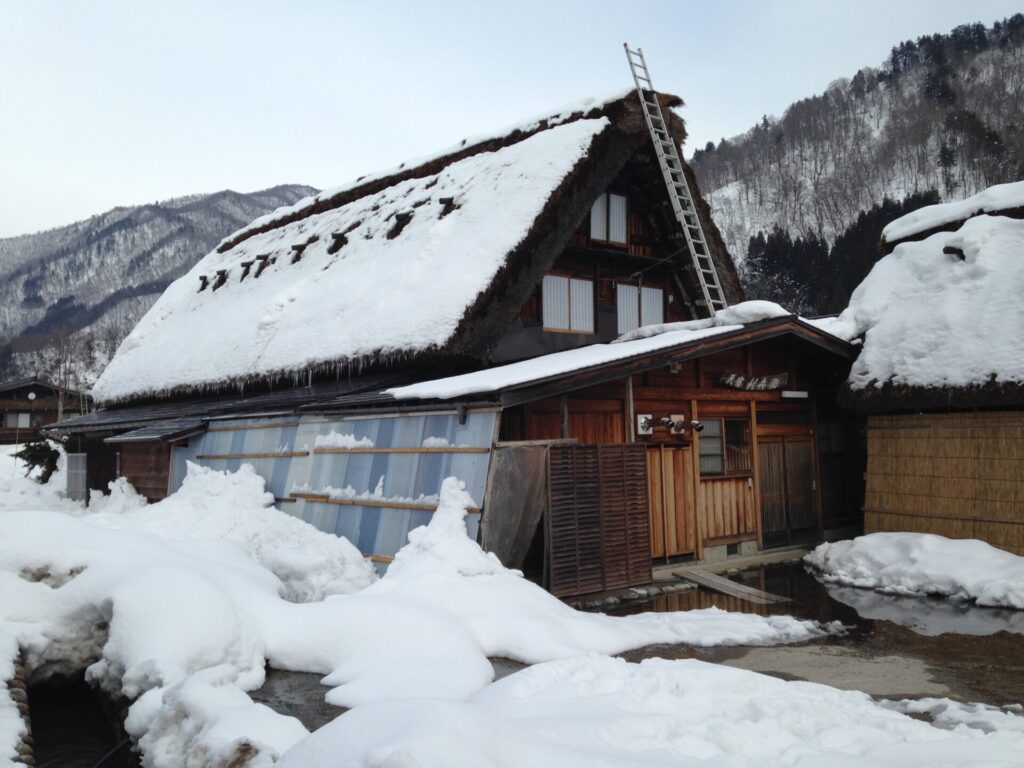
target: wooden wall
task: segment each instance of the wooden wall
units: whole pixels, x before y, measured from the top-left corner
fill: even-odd
[[[868,444],[864,531],[907,531],[934,533],[953,538],[976,538],[1018,554],[1024,554],[1024,412],[984,412],[970,413],[880,416],[869,417],[867,426]]]
[[[151,502],[161,500],[167,496],[170,465],[170,447],[166,444],[158,441],[146,442],[124,443],[120,445],[120,467],[121,475],[127,478],[137,490]]]
[[[750,424],[751,470],[727,475],[700,475],[698,456],[700,434],[675,435],[659,424],[652,435],[635,435],[633,439],[648,446],[647,467],[650,484],[652,547],[655,557],[702,556],[703,547],[762,539],[757,446],[759,440],[802,440],[811,444],[814,458],[813,511],[820,521],[821,503],[816,434],[820,413],[832,424],[850,416],[839,412],[834,403],[836,388],[846,375],[843,362],[793,339],[779,338],[633,375],[632,380],[633,414],[652,414],[656,418],[676,414],[705,421],[713,418],[740,419]],[[550,397],[505,411],[502,420],[502,440],[527,440],[573,438],[584,444],[627,443],[636,429],[627,416],[627,381],[623,379],[574,391],[565,397]],[[843,503],[843,508],[825,512],[825,519],[859,524],[861,497],[855,484],[847,481],[844,464],[832,469],[828,498]],[[783,400],[779,391],[746,391],[725,387],[721,381],[724,374],[771,375],[788,374],[786,389],[807,390],[810,398],[799,401]],[[856,449],[855,441],[833,441],[840,448]],[[850,501],[855,511],[852,516],[844,503]],[[844,453],[829,458],[844,461]]]

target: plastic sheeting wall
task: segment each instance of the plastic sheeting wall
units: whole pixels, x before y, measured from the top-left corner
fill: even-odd
[[[249,464],[266,480],[267,488],[280,501],[279,508],[316,526],[320,530],[347,537],[365,554],[385,562],[405,544],[409,530],[429,522],[443,480],[452,475],[463,481],[477,506],[482,506],[497,413],[493,411],[469,411],[461,425],[457,412],[336,418],[315,417],[254,419],[215,423],[204,435],[190,440],[188,446],[173,449],[171,488],[176,490],[184,479],[187,461],[220,470],[237,471],[242,464]],[[470,536],[476,538],[481,512],[472,512],[466,517]],[[318,447],[317,440],[333,432],[352,439],[335,438]],[[341,502],[306,499],[302,495],[326,496]]]

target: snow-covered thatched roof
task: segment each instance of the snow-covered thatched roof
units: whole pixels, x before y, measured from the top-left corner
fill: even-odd
[[[903,216],[886,226],[882,234],[883,245],[892,245],[908,239],[920,239],[935,232],[952,230],[973,216],[985,213],[997,213],[1015,218],[1024,217],[1024,180],[992,186],[965,199],[923,207]]]
[[[633,154],[650,144],[634,92],[606,99],[590,100],[492,136],[464,142],[449,151],[318,195],[259,219],[229,237],[170,286],[125,341],[93,389],[99,402],[113,403],[301,376],[434,355],[484,361],[499,329],[509,324],[599,195]],[[734,269],[709,222],[712,246],[726,280],[736,278]],[[680,141],[685,134],[681,121],[673,115],[674,133]],[[675,97],[661,97],[668,107],[682,103]]]
[[[1024,220],[982,214],[969,219],[953,232],[939,232],[919,241],[903,242],[877,264],[853,294],[848,308],[826,327],[830,332],[849,339],[863,337],[863,348],[851,371],[845,398],[862,410],[894,410],[982,406],[1024,402],[1024,240]]]

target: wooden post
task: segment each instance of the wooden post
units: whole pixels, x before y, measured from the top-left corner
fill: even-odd
[[[560,400],[561,426],[560,430],[562,439],[568,439],[570,436],[569,431],[569,423],[568,400],[567,396],[563,395]]]
[[[818,428],[817,407],[815,402],[812,402],[812,439],[811,443],[812,453],[812,463],[815,491],[814,496],[819,535],[819,539],[823,539],[823,511],[822,507],[820,467],[818,448]]]
[[[764,549],[760,492],[760,475],[756,401],[750,400],[750,420],[751,426],[750,431],[752,474],[754,501],[755,521],[759,550]]]
[[[703,502],[701,489],[699,433],[694,429],[693,436],[692,458],[694,485],[694,510],[696,526],[696,558],[701,561],[703,557],[704,528],[703,521]],[[690,400],[691,421],[699,419],[697,400]]]
[[[635,419],[633,389],[633,376],[627,376],[625,384],[626,428],[627,442],[631,443],[635,443]]]
[[[662,527],[664,546],[664,555],[665,563],[669,564],[670,552],[668,530],[668,522],[669,508],[667,496],[667,484],[665,478],[666,474],[665,459],[665,447],[663,443],[659,448],[658,458],[660,466],[662,509]],[[674,471],[674,467],[670,469]]]

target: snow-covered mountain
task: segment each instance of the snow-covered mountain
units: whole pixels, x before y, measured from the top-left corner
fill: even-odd
[[[900,43],[882,66],[863,68],[850,79],[837,80],[822,94],[793,103],[780,118],[766,117],[743,135],[697,150],[691,161],[734,259],[743,260],[751,236],[778,225],[797,236],[811,231],[830,242],[857,218],[857,214],[888,197],[899,200],[911,193],[935,189],[943,199],[963,198],[995,183],[1024,178],[1024,17],[1021,13],[987,28],[981,24],[960,26],[947,35],[934,35]]]
[[[229,191],[184,197],[136,207],[119,207],[77,223],[34,234],[0,239],[0,347],[8,347],[0,362],[9,374],[18,371],[20,352],[33,349],[52,334],[87,330],[95,340],[107,338],[107,346],[115,346],[174,278],[181,275],[228,234],[261,215],[316,192],[315,188],[299,185],[284,185],[246,194]]]

